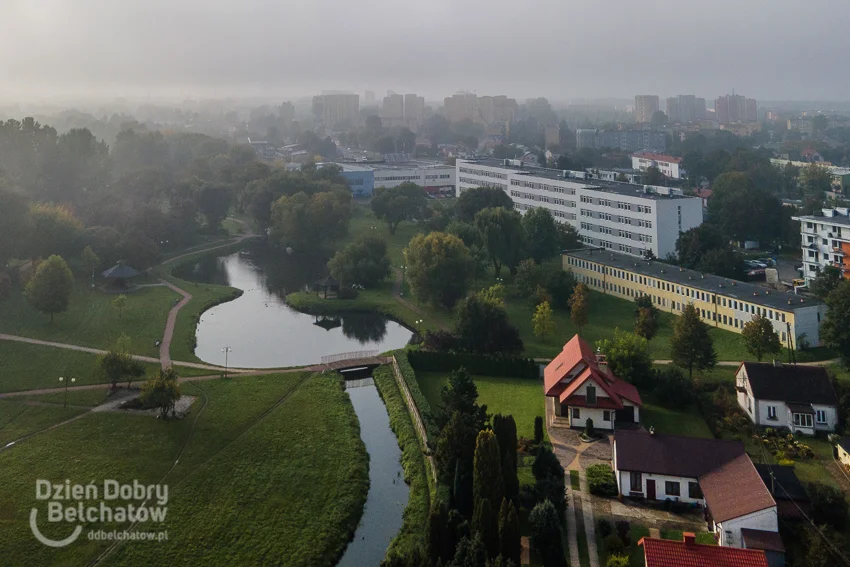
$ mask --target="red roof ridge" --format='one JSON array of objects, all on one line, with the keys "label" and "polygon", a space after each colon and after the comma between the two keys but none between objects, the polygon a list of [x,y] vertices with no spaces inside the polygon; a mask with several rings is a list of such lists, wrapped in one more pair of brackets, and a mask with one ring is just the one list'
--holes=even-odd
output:
[{"label": "red roof ridge", "polygon": [[760,550],[721,546],[691,542],[667,540],[645,536],[639,540],[638,545],[643,547],[646,567],[768,567],[767,559],[764,551]]}]

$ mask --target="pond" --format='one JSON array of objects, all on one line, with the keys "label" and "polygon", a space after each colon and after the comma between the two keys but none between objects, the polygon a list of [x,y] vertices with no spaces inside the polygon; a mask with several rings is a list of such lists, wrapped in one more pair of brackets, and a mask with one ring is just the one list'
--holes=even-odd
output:
[{"label": "pond", "polygon": [[404,510],[409,496],[409,488],[404,481],[403,469],[400,463],[401,453],[397,440],[390,427],[389,416],[372,379],[347,381],[347,389],[360,424],[360,434],[369,455],[369,476],[370,484],[367,499],[362,517],[353,539],[347,547],[337,567],[378,567],[392,539],[401,528]]},{"label": "pond", "polygon": [[256,244],[240,252],[217,258],[210,257],[182,266],[174,272],[176,276],[191,281],[231,286],[243,290],[243,295],[232,301],[216,306],[202,314],[196,332],[196,356],[206,363],[225,365],[224,346],[231,347],[227,361],[229,367],[246,368],[271,368],[317,364],[324,355],[363,350],[388,351],[406,346],[412,335],[411,331],[379,314],[364,313],[339,316],[315,316],[301,313],[286,305],[284,299],[287,293],[298,291],[325,275],[325,262],[321,259],[290,256],[276,252],[261,244]]}]

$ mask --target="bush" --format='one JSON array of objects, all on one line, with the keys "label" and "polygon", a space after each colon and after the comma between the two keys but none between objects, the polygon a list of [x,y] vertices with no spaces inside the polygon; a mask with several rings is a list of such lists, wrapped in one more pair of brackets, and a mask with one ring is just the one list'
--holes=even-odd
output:
[{"label": "bush", "polygon": [[617,533],[624,545],[630,545],[630,525],[628,521],[622,520],[616,522],[615,526],[616,526]]},{"label": "bush", "polygon": [[599,536],[604,539],[604,538],[613,533],[613,527],[610,521],[603,518],[598,521],[598,526]]},{"label": "bush", "polygon": [[458,339],[454,334],[446,330],[438,330],[436,331],[426,331],[424,338],[423,345],[424,348],[431,351],[435,351],[448,352],[456,349],[458,345]]},{"label": "bush", "polygon": [[685,406],[689,405],[693,400],[693,392],[691,384],[687,379],[682,371],[678,367],[670,365],[661,370],[654,371],[653,384],[655,394],[661,405],[668,407]]},{"label": "bush", "polygon": [[534,422],[534,443],[539,446],[541,442],[542,443],[544,435],[543,430],[543,420],[542,416],[536,416]]},{"label": "bush", "polygon": [[356,289],[349,287],[340,287],[338,291],[338,299],[356,299],[360,293]]},{"label": "bush", "polygon": [[629,557],[625,555],[612,555],[608,557],[606,562],[605,567],[629,567],[630,563]]},{"label": "bush", "polygon": [[609,465],[601,464],[589,466],[586,471],[588,485],[591,493],[596,495],[608,497],[614,497],[618,495],[618,490],[614,473]]},{"label": "bush", "polygon": [[416,370],[431,372],[449,372],[463,366],[472,374],[501,377],[513,377],[540,380],[539,366],[530,358],[507,357],[465,353],[435,352],[421,351],[409,351],[408,358],[411,366]]},{"label": "bush", "polygon": [[591,418],[587,418],[586,422],[586,426],[584,431],[584,435],[589,438],[593,438],[595,434],[593,421]]},{"label": "bush", "polygon": [[842,532],[847,522],[848,508],[848,504],[840,490],[831,486],[818,482],[811,482],[806,486],[807,492],[811,501],[811,515],[813,520],[819,524],[828,524]]},{"label": "bush", "polygon": [[625,546],[622,541],[617,535],[612,533],[605,537],[603,540],[605,548],[609,555],[618,555],[623,554],[625,550]]}]

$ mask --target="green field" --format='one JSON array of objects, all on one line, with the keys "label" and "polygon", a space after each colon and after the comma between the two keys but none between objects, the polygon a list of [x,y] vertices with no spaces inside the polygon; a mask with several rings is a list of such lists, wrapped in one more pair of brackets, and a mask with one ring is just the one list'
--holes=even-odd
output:
[{"label": "green field", "polygon": [[[92,413],[70,423],[28,439],[0,453],[0,527],[0,541],[5,565],[86,565],[105,549],[105,545],[83,537],[67,548],[56,551],[35,541],[28,526],[36,478],[86,483],[106,478],[147,483],[159,482],[180,457],[179,462],[163,481],[169,485],[168,517],[162,528],[168,530],[168,542],[128,542],[105,560],[104,565],[242,565],[275,563],[281,565],[333,564],[356,527],[368,489],[367,457],[353,409],[340,381],[332,376],[293,374],[239,378],[184,385],[184,393],[198,396],[186,420],[164,421],[148,417],[113,413]],[[41,420],[27,408],[26,413],[18,412],[11,422],[38,427]],[[45,523],[41,530],[50,537],[65,537],[63,530]],[[37,407],[57,422],[61,408]],[[116,529],[124,526],[99,524],[90,528]]]},{"label": "green field", "polygon": [[154,344],[162,338],[168,312],[178,294],[163,286],[143,288],[127,295],[127,303],[123,313],[119,313],[111,304],[117,295],[90,290],[85,282],[77,281],[67,311],[56,315],[52,324],[49,317],[38,312],[27,303],[19,289],[14,290],[11,296],[0,304],[0,332],[15,335],[105,349],[112,348],[122,331],[132,339],[131,349],[134,354],[158,356],[158,347]]},{"label": "green field", "polygon": [[[69,390],[67,393],[67,405],[94,407],[108,400],[109,388],[105,385],[104,387],[95,389],[75,390]],[[43,403],[64,404],[66,399],[66,394],[62,392],[34,395],[17,396],[8,399],[14,401],[30,401]]]},{"label": "green field", "polygon": [[[535,416],[545,417],[545,399],[542,388],[542,383],[534,380],[514,378],[477,376],[473,376],[479,395],[478,403],[487,405],[487,414],[513,415],[517,425],[517,433],[519,437],[533,438]],[[417,380],[421,390],[433,409],[441,406],[440,391],[447,382],[447,375],[442,373],[416,372]],[[544,439],[549,439],[544,427]]]},{"label": "green field", "polygon": [[29,405],[20,401],[5,400],[0,400],[0,447],[55,424],[79,415],[85,411],[77,408],[69,408],[46,406],[39,406]]},{"label": "green field", "polygon": [[645,428],[654,427],[656,432],[664,434],[706,438],[714,438],[698,408],[694,406],[673,409],[656,404],[650,395],[642,396],[644,404],[640,411],[640,422]]}]

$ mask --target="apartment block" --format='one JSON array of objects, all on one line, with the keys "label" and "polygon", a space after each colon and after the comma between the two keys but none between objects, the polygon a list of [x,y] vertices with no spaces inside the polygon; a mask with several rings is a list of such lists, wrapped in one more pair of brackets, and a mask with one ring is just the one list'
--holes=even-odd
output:
[{"label": "apartment block", "polygon": [[675,253],[675,243],[680,233],[700,225],[703,221],[701,200],[696,197],[685,197],[679,189],[655,187],[595,179],[584,179],[584,172],[574,172],[526,166],[519,160],[484,159],[480,160],[457,160],[457,195],[473,187],[495,187],[507,192],[519,213],[538,207],[546,207],[558,221],[570,223],[579,233],[585,244],[617,251],[637,257],[644,257],[650,251],[657,257],[662,258]]},{"label": "apartment block", "polygon": [[659,110],[659,99],[658,95],[637,95],[635,98],[635,109],[634,114],[636,123],[648,123],[651,121],[653,114]]},{"label": "apartment block", "polygon": [[822,215],[817,216],[813,215],[794,217],[794,220],[800,221],[803,271],[803,276],[808,284],[827,266],[834,266],[840,268],[844,278],[850,279],[850,217],[848,217],[848,208],[822,209]]},{"label": "apartment block", "polygon": [[643,295],[649,296],[657,309],[679,315],[688,303],[694,305],[703,321],[712,326],[740,334],[744,325],[758,315],[768,319],[786,347],[798,349],[802,338],[811,345],[820,345],[819,327],[826,312],[825,303],[810,297],[782,291],[771,290],[756,285],[702,273],[657,261],[640,260],[607,250],[585,249],[562,253],[563,269],[572,272],[578,280],[598,292],[633,301]]},{"label": "apartment block", "polygon": [[349,121],[354,125],[358,117],[359,107],[359,95],[355,94],[323,94],[312,97],[312,112],[325,129],[333,129],[338,123]]},{"label": "apartment block", "polygon": [[666,99],[666,112],[669,122],[687,123],[699,121],[704,119],[706,106],[704,98],[699,98],[694,95],[679,95]]},{"label": "apartment block", "polygon": [[679,179],[685,176],[685,171],[681,166],[682,158],[665,155],[646,152],[639,152],[632,155],[632,169],[644,172],[651,167],[656,167],[663,174],[669,178],[675,179]]},{"label": "apartment block", "polygon": [[579,149],[587,147],[597,149],[607,148],[630,152],[644,150],[648,151],[663,152],[666,148],[666,133],[662,131],[646,130],[610,130],[588,129],[576,129],[576,142]]},{"label": "apartment block", "polygon": [[715,100],[715,119],[722,125],[733,123],[748,122],[758,122],[757,105],[756,100],[739,95],[732,94],[720,97]]}]

